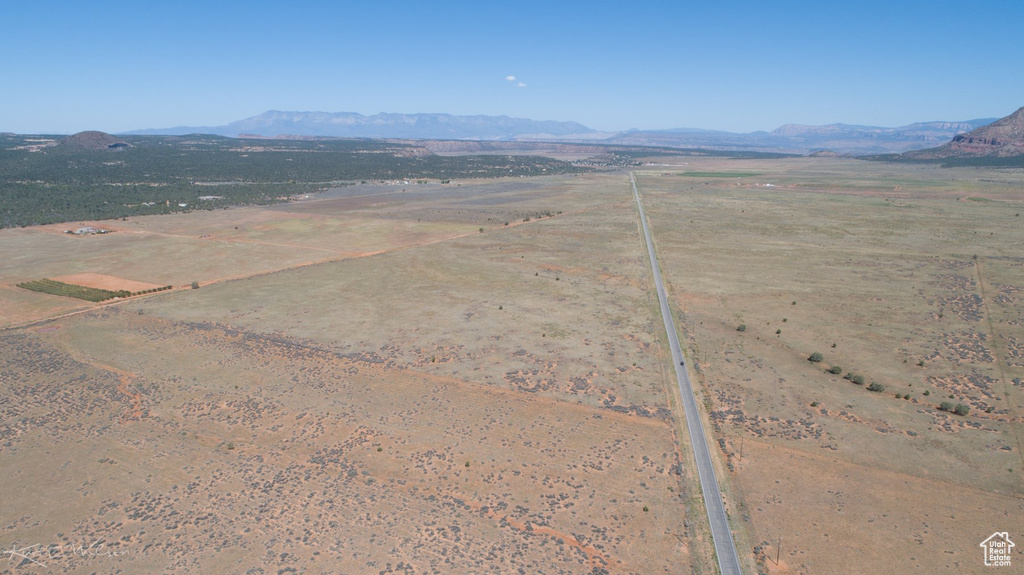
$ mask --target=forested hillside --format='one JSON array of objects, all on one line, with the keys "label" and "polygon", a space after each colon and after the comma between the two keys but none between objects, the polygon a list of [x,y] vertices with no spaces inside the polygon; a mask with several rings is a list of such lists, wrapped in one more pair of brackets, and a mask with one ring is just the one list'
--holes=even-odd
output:
[{"label": "forested hillside", "polygon": [[589,169],[545,157],[496,155],[447,157],[436,155],[417,145],[373,140],[289,140],[235,139],[213,136],[128,136],[117,139],[126,144],[111,148],[88,149],[62,144],[62,136],[0,135],[0,228],[90,219],[103,219],[201,209],[214,209],[230,205],[271,203],[330,187],[362,181],[430,179],[436,181],[484,177],[517,176],[583,172]]}]

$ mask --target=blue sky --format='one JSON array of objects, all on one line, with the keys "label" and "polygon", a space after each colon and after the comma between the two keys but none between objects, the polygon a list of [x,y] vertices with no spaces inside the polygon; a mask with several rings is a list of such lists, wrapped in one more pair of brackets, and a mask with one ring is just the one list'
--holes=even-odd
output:
[{"label": "blue sky", "polygon": [[1006,115],[1024,105],[1024,47],[1021,43],[1024,3],[1019,0],[985,1],[704,1],[569,2],[281,1],[216,2],[0,0],[0,130],[22,133],[70,133],[91,128],[111,132],[182,125],[220,125],[270,110],[480,114],[576,121],[600,130],[690,127],[736,131],[770,130],[784,123],[898,125],[927,120],[962,120]]}]

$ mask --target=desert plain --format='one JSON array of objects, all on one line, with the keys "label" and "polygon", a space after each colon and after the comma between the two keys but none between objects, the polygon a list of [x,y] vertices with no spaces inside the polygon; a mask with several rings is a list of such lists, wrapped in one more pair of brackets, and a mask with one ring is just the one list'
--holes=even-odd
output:
[{"label": "desert plain", "polygon": [[[717,568],[627,171],[581,175],[341,188],[288,204],[0,230],[0,573],[180,572],[267,573],[715,573]],[[1024,227],[1024,172],[1013,170],[887,164],[840,158],[735,159],[659,156],[634,169],[688,360],[745,573],[984,573],[980,543],[996,530],[1024,540]],[[172,285],[175,289],[95,304],[21,289],[16,284],[43,278],[99,282],[95,287]],[[78,237],[63,231],[92,224],[114,233]],[[965,416],[938,409],[943,401],[966,408]]]}]

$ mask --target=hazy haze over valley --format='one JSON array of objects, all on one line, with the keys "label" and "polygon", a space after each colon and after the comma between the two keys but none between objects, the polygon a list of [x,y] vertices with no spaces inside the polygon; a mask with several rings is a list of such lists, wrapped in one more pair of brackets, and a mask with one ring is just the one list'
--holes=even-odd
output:
[{"label": "hazy haze over valley", "polygon": [[603,133],[574,122],[540,121],[499,116],[455,116],[448,114],[378,114],[370,117],[354,113],[298,112],[270,111],[259,115],[220,126],[186,126],[170,128],[134,130],[126,133],[141,135],[181,135],[193,133],[214,134],[232,137],[259,136],[263,137],[296,136],[475,140],[577,141],[599,143],[775,152],[803,154],[823,149],[844,154],[896,153],[941,145],[957,135],[989,123],[994,119],[962,121],[921,122],[897,128],[835,124],[823,126],[784,125],[770,132],[734,133],[699,129],[632,130],[618,133]]}]

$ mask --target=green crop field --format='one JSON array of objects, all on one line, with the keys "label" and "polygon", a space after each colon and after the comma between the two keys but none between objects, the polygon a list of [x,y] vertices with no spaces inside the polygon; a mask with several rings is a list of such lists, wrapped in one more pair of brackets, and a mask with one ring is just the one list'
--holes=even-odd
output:
[{"label": "green crop field", "polygon": [[55,295],[75,298],[93,302],[100,302],[119,297],[130,297],[132,292],[124,291],[113,291],[70,284],[50,279],[41,279],[17,284],[21,288],[33,291]]},{"label": "green crop field", "polygon": [[17,287],[32,291],[54,295],[74,298],[92,302],[101,302],[116,298],[123,298],[168,290],[173,287],[169,285],[137,292],[131,292],[127,290],[120,290],[114,291],[72,284],[46,278],[17,284]]}]

